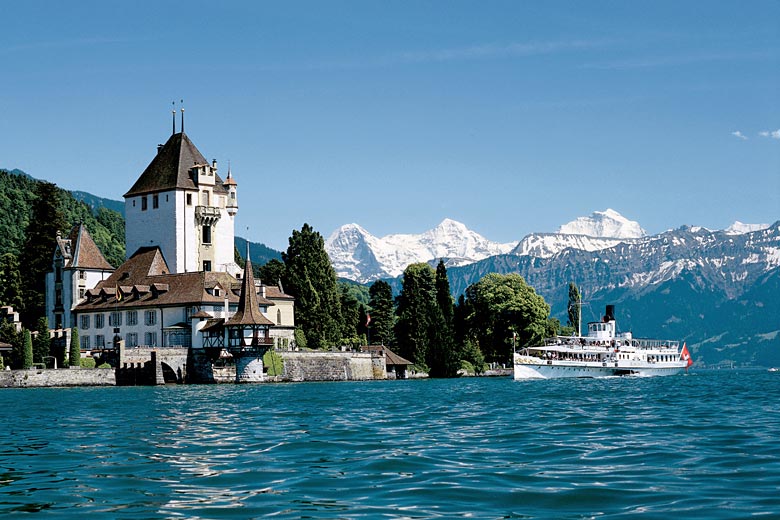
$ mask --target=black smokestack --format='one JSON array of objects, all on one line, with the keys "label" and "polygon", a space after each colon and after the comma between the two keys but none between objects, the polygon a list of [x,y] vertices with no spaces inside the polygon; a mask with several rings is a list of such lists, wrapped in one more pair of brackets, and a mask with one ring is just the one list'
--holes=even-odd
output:
[{"label": "black smokestack", "polygon": [[614,313],[614,305],[606,305],[606,309],[604,319],[603,317],[604,322],[615,320]]}]

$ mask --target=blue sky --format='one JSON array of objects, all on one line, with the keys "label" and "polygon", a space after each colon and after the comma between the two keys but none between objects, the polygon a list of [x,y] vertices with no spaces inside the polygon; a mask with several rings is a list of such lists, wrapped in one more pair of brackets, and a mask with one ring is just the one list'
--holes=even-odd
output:
[{"label": "blue sky", "polygon": [[0,60],[0,168],[18,168],[62,186],[120,200],[171,132],[171,101],[184,99],[187,133],[208,159],[217,158],[224,174],[229,160],[240,191],[236,234],[283,249],[292,230],[307,221],[326,237],[339,225],[355,221],[376,235],[423,232],[449,216],[496,241],[514,241],[533,231],[551,231],[573,218],[611,207],[653,233],[687,224],[723,229],[735,220],[772,223],[780,217],[780,2],[374,2],[368,1],[294,2],[37,2],[4,2]]}]

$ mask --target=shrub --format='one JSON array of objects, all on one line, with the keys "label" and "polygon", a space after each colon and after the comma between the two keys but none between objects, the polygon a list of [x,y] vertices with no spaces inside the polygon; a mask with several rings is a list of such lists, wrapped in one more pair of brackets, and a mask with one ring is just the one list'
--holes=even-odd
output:
[{"label": "shrub", "polygon": [[95,368],[96,364],[95,359],[91,357],[88,357],[80,359],[80,366],[83,368]]}]

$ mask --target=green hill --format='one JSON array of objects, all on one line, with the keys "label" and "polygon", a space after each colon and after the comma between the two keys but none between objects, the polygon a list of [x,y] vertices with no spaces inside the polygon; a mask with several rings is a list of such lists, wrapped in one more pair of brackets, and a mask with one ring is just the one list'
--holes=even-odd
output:
[{"label": "green hill", "polygon": [[[0,234],[0,254],[11,253],[19,257],[25,241],[25,233],[28,227],[35,195],[35,185],[41,182],[18,170],[10,171],[0,169]],[[103,206],[92,208],[87,204],[78,200],[67,190],[57,189],[58,203],[69,226],[83,222],[108,261],[115,266],[121,264],[125,258],[124,237],[124,220],[121,214]],[[71,228],[61,230],[63,234],[67,234]],[[55,237],[51,237],[53,254]]]}]

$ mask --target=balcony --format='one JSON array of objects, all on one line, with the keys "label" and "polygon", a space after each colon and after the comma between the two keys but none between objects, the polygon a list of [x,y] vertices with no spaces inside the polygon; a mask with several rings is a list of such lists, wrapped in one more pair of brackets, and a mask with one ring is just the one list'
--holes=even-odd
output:
[{"label": "balcony", "polygon": [[213,225],[219,220],[221,216],[221,212],[219,208],[210,206],[195,206],[195,215],[197,222],[201,225]]}]

